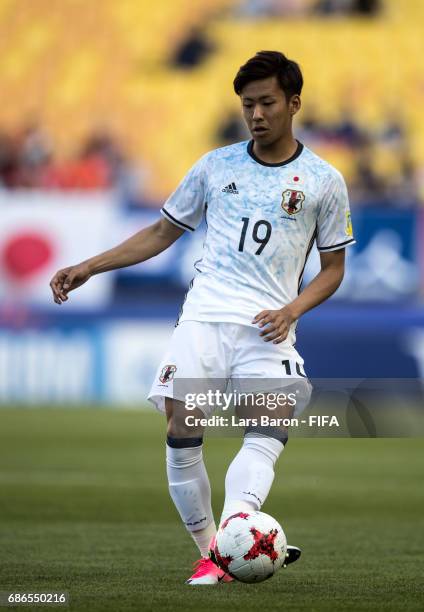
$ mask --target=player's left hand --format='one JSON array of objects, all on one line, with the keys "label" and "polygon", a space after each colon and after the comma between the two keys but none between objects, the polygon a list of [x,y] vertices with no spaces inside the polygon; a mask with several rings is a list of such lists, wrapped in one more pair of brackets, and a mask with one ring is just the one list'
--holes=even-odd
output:
[{"label": "player's left hand", "polygon": [[287,306],[278,310],[265,310],[256,315],[252,322],[253,324],[257,324],[262,330],[259,335],[263,337],[265,342],[273,341],[274,345],[283,342],[287,337],[291,325],[295,320],[295,319]]}]

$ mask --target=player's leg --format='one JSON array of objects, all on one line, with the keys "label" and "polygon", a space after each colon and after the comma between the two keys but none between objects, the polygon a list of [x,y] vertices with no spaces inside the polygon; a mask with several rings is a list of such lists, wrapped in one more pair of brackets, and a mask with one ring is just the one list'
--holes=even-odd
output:
[{"label": "player's leg", "polygon": [[275,428],[268,428],[266,433],[261,432],[261,428],[250,428],[246,431],[241,448],[229,466],[225,479],[225,499],[221,522],[230,516],[239,512],[260,510],[270,491],[275,476],[274,467],[287,441],[287,433],[276,426]]},{"label": "player's leg", "polygon": [[[240,417],[257,421],[257,423],[247,428],[242,447],[230,465],[225,479],[226,493],[222,521],[231,514],[245,509],[258,510],[262,507],[270,491],[274,478],[274,467],[287,442],[288,430],[282,419],[289,419],[298,412],[304,409],[310,398],[310,386],[303,372],[303,361],[293,347],[272,344],[264,342],[256,328],[240,325],[236,342],[237,350],[234,354],[231,366],[231,376],[235,391],[245,400],[238,403],[237,412]],[[261,423],[267,419],[280,419],[279,424],[269,426]]]},{"label": "player's leg", "polygon": [[[266,499],[271,489],[275,474],[274,469],[276,463],[288,440],[287,430],[283,427],[251,427],[246,430],[242,447],[229,466],[225,480],[225,501],[220,523],[229,517],[239,513],[259,511]],[[302,551],[296,546],[288,545],[284,567],[298,559]]]},{"label": "player's leg", "polygon": [[[232,374],[237,380],[238,390],[252,395],[252,390],[261,391],[261,402],[254,398],[251,404],[245,404],[239,412],[240,417],[256,418],[260,424],[262,415],[283,419],[289,418],[306,407],[310,396],[310,385],[303,375],[303,362],[293,348],[282,350],[281,346],[263,342],[255,328],[240,328],[239,350],[234,359]],[[288,431],[286,425],[272,426],[259,426],[247,427],[241,449],[228,467],[225,482],[225,499],[221,522],[230,516],[239,512],[260,510],[270,492],[274,479],[274,467],[288,441]],[[294,405],[290,402],[279,404],[269,413],[267,401],[262,401],[271,390],[287,394],[293,391],[296,398]],[[297,559],[301,551],[295,547],[289,547],[289,563]],[[296,378],[291,377],[291,373],[296,373]]]},{"label": "player's leg", "polygon": [[[225,349],[220,345],[215,324],[186,321],[176,327],[171,342],[170,349],[159,369],[149,397],[160,411],[166,412],[168,422],[166,452],[167,471],[170,494],[185,525],[199,549],[201,556],[198,569],[188,582],[192,584],[216,584],[224,575],[207,557],[209,541],[216,531],[211,505],[211,493],[209,481],[203,459],[203,428],[194,426],[194,419],[209,416],[209,407],[204,407],[201,412],[198,408],[188,411],[183,400],[187,401],[188,393],[193,396],[206,391],[205,384],[211,384],[211,375],[216,377],[218,387],[222,378],[225,382]],[[190,424],[186,423],[186,416],[190,416]]]},{"label": "player's leg", "polygon": [[[184,426],[184,419],[179,417],[186,412],[183,402],[166,397],[167,434],[166,451],[166,465],[170,494],[184,524],[198,547],[202,557],[208,557],[208,543],[216,532],[216,528],[211,505],[211,489],[203,458],[203,427]],[[190,414],[195,418],[204,418],[204,414],[198,409],[194,409]]]},{"label": "player's leg", "polygon": [[[194,573],[186,582],[192,585],[214,585],[222,580],[229,581],[229,577],[208,558],[209,545],[216,532],[216,528],[211,505],[211,490],[209,480],[203,459],[203,427],[185,426],[185,419],[180,417],[186,413],[185,403],[166,397],[167,433],[166,458],[167,474],[170,494],[183,522],[199,549],[201,556]],[[193,418],[204,418],[204,414],[197,408],[190,413]]]}]

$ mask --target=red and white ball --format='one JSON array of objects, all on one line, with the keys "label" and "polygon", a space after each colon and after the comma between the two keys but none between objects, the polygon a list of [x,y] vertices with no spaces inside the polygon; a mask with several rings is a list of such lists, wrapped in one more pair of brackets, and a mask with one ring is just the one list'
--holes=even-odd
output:
[{"label": "red and white ball", "polygon": [[258,511],[254,512],[239,512],[229,517],[221,523],[210,551],[211,558],[221,569],[239,581],[247,583],[261,582],[273,576],[278,569],[283,566],[287,551],[287,540],[281,525],[272,517],[265,513]]}]

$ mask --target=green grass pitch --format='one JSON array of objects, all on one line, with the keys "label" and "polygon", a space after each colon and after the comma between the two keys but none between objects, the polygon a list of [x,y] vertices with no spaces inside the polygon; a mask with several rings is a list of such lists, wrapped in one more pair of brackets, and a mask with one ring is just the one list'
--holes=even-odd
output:
[{"label": "green grass pitch", "polygon": [[[423,488],[424,444],[422,439],[292,439],[280,458],[273,490],[263,509],[281,521],[290,542],[304,549],[301,560],[260,585],[221,584],[216,587],[188,587],[184,583],[198,554],[183,527],[168,496],[164,462],[164,422],[162,416],[146,411],[0,409],[0,591],[39,592],[67,590],[71,596],[70,610],[93,612],[159,610],[204,611],[225,609],[237,611],[270,610],[310,611],[333,610],[424,610],[423,585]],[[205,442],[205,455],[213,489],[213,502],[217,517],[222,507],[224,473],[241,440],[212,438]]]}]

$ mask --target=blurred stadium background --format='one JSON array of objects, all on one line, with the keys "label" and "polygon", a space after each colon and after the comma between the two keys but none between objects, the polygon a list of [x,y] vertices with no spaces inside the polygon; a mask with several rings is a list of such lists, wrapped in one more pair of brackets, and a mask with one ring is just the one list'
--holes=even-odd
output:
[{"label": "blurred stadium background", "polygon": [[[136,405],[142,403],[174,322],[202,242],[202,230],[185,237],[165,253],[147,264],[96,277],[60,308],[51,301],[48,281],[55,271],[116,244],[156,218],[160,206],[194,161],[208,149],[248,137],[239,118],[239,102],[232,90],[232,80],[239,65],[259,49],[278,48],[301,63],[305,79],[302,110],[296,124],[296,136],[340,169],[347,178],[351,195],[354,228],[358,244],[348,253],[348,270],[343,286],[329,303],[304,317],[299,326],[298,343],[311,376],[417,377],[424,374],[424,114],[424,47],[422,33],[424,6],[420,0],[218,0],[103,1],[99,3],[76,0],[0,0],[0,402],[25,404],[90,403]],[[315,273],[319,261],[315,252],[308,265],[307,281]]]}]

